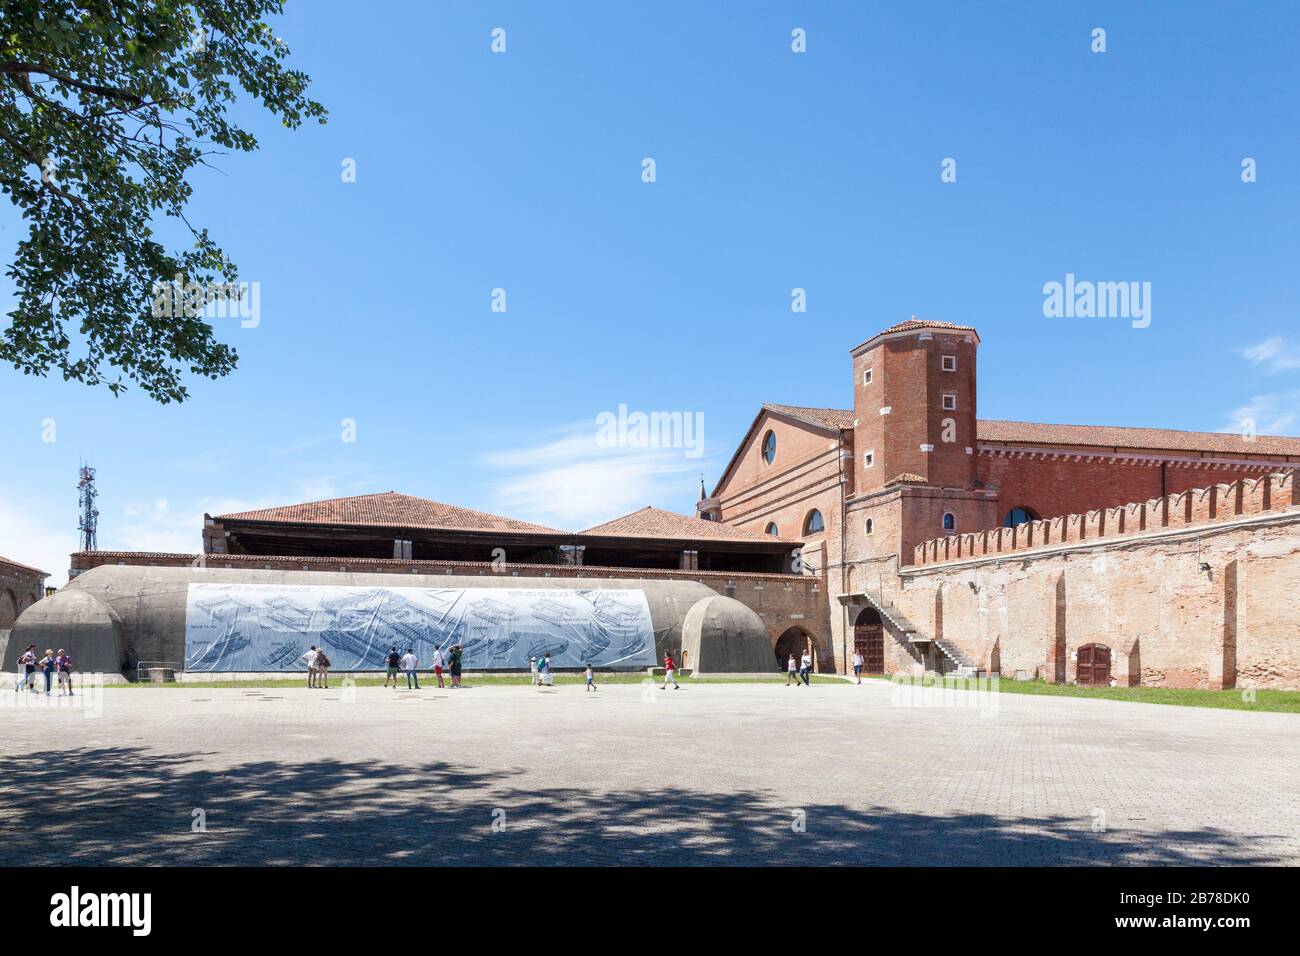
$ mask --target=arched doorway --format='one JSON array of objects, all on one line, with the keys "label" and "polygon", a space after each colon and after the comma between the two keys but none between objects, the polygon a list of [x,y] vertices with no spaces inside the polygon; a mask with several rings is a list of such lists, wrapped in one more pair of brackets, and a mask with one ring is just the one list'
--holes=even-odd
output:
[{"label": "arched doorway", "polygon": [[816,650],[815,645],[808,633],[800,627],[795,626],[789,628],[779,637],[774,648],[775,657],[780,671],[785,672],[789,657],[793,655],[798,665],[804,652],[809,650],[813,655],[815,664]]},{"label": "arched doorway", "polygon": [[869,674],[883,674],[885,669],[884,662],[884,626],[879,612],[869,607],[863,609],[856,618],[854,625],[854,652],[862,655],[864,661],[863,672]]},{"label": "arched doorway", "polygon": [[1110,681],[1111,663],[1111,652],[1108,646],[1101,644],[1089,644],[1078,648],[1076,666],[1076,683],[1081,686],[1108,686]]}]

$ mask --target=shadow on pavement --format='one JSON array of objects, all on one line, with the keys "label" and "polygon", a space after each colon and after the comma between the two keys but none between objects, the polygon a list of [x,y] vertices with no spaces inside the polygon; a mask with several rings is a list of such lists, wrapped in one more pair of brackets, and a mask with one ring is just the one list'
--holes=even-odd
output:
[{"label": "shadow on pavement", "polygon": [[[1272,862],[1260,839],[1210,829],[1166,830],[1156,835],[1091,831],[1090,820],[1056,817],[1007,820],[983,814],[923,815],[844,805],[805,804],[806,832],[795,832],[795,811],[756,792],[716,793],[670,788],[629,792],[512,787],[513,772],[483,772],[432,761],[409,766],[328,760],[299,764],[276,761],[252,762],[218,770],[203,766],[200,752],[161,756],[136,748],[115,747],[34,753],[5,758],[0,786],[0,865],[231,864],[730,865],[734,864],[949,865],[1223,864]],[[196,807],[205,811],[207,832],[191,832]],[[497,807],[504,811],[504,830],[493,830]]]}]

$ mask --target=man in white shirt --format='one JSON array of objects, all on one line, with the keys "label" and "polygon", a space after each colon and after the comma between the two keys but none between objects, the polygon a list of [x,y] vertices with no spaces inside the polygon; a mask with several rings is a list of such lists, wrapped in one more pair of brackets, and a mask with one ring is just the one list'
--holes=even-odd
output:
[{"label": "man in white shirt", "polygon": [[805,650],[801,659],[800,675],[805,686],[809,686],[810,682],[809,676],[812,665],[812,656],[809,650]]},{"label": "man in white shirt", "polygon": [[862,654],[855,651],[852,658],[852,664],[857,684],[861,684],[861,674],[864,663],[864,658]]},{"label": "man in white shirt", "polygon": [[435,646],[431,662],[434,674],[437,680],[439,688],[445,688],[445,684],[443,676],[443,669],[445,666],[445,660],[444,656],[439,648]]},{"label": "man in white shirt", "polygon": [[312,645],[306,653],[300,658],[306,662],[309,688],[315,688],[318,674],[316,664],[318,653],[316,646]]},{"label": "man in white shirt", "polygon": [[407,651],[401,658],[401,665],[406,677],[408,685],[408,690],[411,689],[420,689],[417,672],[418,664],[418,660],[411,647]]}]

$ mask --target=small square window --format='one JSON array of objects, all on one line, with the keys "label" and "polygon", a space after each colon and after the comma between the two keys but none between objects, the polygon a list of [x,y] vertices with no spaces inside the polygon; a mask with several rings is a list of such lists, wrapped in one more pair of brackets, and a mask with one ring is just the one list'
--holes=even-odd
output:
[{"label": "small square window", "polygon": [[868,368],[863,370],[863,387],[868,386],[872,383],[873,375],[873,368]]},{"label": "small square window", "polygon": [[864,467],[869,468],[873,466],[874,462],[874,451],[868,451],[864,453]]},{"label": "small square window", "polygon": [[957,397],[955,393],[944,393],[942,396],[942,408],[945,410],[956,410],[957,406]]},{"label": "small square window", "polygon": [[941,358],[942,366],[942,370],[946,372],[954,372],[957,368],[957,360],[955,355],[943,355]]}]

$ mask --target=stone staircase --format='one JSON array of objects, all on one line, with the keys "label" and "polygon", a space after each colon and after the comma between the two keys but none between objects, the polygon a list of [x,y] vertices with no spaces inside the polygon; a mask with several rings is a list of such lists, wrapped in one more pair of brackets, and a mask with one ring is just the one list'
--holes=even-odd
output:
[{"label": "stone staircase", "polygon": [[936,640],[924,634],[903,615],[899,609],[890,602],[884,601],[879,594],[864,592],[868,603],[878,612],[889,627],[901,638],[912,644],[930,642],[946,658],[952,663],[953,669],[948,672],[957,677],[971,677],[977,674],[978,664],[950,641],[943,639]]}]

